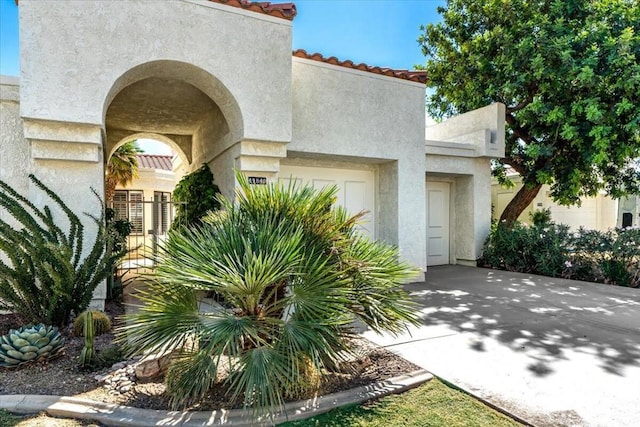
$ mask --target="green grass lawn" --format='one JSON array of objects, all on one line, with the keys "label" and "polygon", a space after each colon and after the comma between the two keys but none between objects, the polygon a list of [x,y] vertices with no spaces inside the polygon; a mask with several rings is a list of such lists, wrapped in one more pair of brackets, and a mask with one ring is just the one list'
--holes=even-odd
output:
[{"label": "green grass lawn", "polygon": [[9,413],[3,410],[0,410],[0,427],[7,427],[16,425],[22,418],[22,417],[15,415]]},{"label": "green grass lawn", "polygon": [[32,415],[17,415],[11,414],[3,410],[0,410],[0,427],[78,427],[99,426],[99,424],[93,423],[90,421],[83,421],[71,419],[66,419],[50,417],[44,414]]},{"label": "green grass lawn", "polygon": [[437,379],[433,379],[424,385],[399,395],[392,395],[364,405],[339,408],[322,415],[307,420],[281,424],[282,427],[309,427],[313,426],[334,427],[352,426],[381,427],[421,427],[490,426],[494,427],[509,426],[520,426],[521,424],[490,408],[474,398],[460,391],[449,387]]},{"label": "green grass lawn", "polygon": [[[281,427],[346,427],[439,427],[475,426],[484,427],[520,426],[521,424],[492,409],[469,395],[448,386],[434,378],[424,385],[399,395],[392,395],[364,405],[339,408],[322,415],[307,420],[282,424]],[[39,426],[72,427],[87,426],[89,422],[55,419],[44,416],[24,418],[0,410],[0,427],[34,427]]]}]

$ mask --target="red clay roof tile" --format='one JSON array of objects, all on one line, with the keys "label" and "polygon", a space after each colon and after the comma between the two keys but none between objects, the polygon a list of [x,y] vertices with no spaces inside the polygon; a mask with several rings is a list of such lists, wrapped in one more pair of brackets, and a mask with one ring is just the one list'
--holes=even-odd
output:
[{"label": "red clay roof tile", "polygon": [[208,0],[217,3],[240,8],[251,11],[265,14],[279,18],[285,19],[292,21],[297,14],[297,10],[294,3],[277,3],[242,0]]},{"label": "red clay roof tile", "polygon": [[[273,4],[270,2],[264,2],[244,0],[209,0],[209,1],[249,10],[292,21],[297,14],[297,10],[294,3],[277,3]],[[19,0],[14,0],[16,5],[19,5]]]},{"label": "red clay roof tile", "polygon": [[427,75],[425,71],[413,70],[400,70],[367,65],[363,63],[357,64],[350,60],[341,61],[333,56],[326,59],[321,53],[315,53],[309,54],[303,49],[298,49],[293,52],[293,56],[317,61],[339,66],[373,73],[422,83],[426,83],[427,79]]},{"label": "red clay roof tile", "polygon": [[158,169],[172,171],[172,156],[168,155],[137,154],[136,159],[137,157],[139,167],[142,168]]}]

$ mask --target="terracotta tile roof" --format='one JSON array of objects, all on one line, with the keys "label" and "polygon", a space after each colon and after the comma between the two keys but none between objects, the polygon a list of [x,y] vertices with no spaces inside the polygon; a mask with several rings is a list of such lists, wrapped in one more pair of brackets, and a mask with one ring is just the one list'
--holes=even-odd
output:
[{"label": "terracotta tile roof", "polygon": [[[263,2],[244,0],[208,0],[216,3],[223,4],[273,16],[279,18],[285,19],[292,21],[298,12],[294,3],[279,3]],[[16,5],[19,5],[19,0],[14,0]]]},{"label": "terracotta tile roof", "polygon": [[292,21],[298,12],[294,3],[277,3],[242,0],[209,0],[209,1],[230,6],[236,7],[255,12],[266,14],[275,17],[284,19]]},{"label": "terracotta tile roof", "polygon": [[335,57],[326,58],[322,54],[318,53],[309,54],[304,49],[298,49],[293,52],[293,56],[317,61],[339,66],[373,73],[422,83],[426,83],[427,76],[425,71],[407,70],[401,70],[367,65],[363,63],[357,64],[350,60],[342,61]]},{"label": "terracotta tile roof", "polygon": [[158,169],[172,171],[172,155],[159,155],[143,154],[139,154],[135,157],[137,157],[139,167],[141,168]]}]

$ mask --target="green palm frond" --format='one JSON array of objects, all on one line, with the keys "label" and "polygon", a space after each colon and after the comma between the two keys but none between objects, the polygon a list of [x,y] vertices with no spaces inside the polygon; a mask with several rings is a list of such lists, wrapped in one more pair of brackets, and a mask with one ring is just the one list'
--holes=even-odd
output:
[{"label": "green palm frond", "polygon": [[[349,349],[348,339],[353,337],[352,322],[357,316],[377,331],[397,332],[417,319],[415,307],[401,286],[416,270],[399,260],[397,249],[364,238],[356,231],[363,214],[350,215],[343,209],[334,209],[336,187],[319,190],[294,184],[284,185],[251,186],[239,172],[236,176],[240,185],[235,201],[220,199],[223,210],[209,214],[199,227],[175,229],[160,249],[159,263],[147,291],[140,294],[141,305],[137,313],[128,316],[127,325],[119,331],[119,340],[131,343],[131,352],[140,353],[162,349],[182,349],[167,376],[168,392],[175,408],[183,407],[205,397],[208,390],[219,381],[225,381],[233,397],[256,410],[256,416],[265,416],[282,406],[285,396],[304,382],[310,370],[317,373],[335,370]],[[221,305],[209,313],[199,312],[197,294],[212,292]]]},{"label": "green palm frond", "polygon": [[107,201],[112,201],[115,189],[119,185],[123,187],[131,183],[139,177],[138,170],[139,166],[137,158],[138,154],[143,153],[143,151],[138,145],[136,139],[125,143],[116,149],[107,163],[105,181],[105,192]]},{"label": "green palm frond", "polygon": [[166,376],[167,389],[172,390],[181,390],[182,394],[173,394],[170,399],[170,404],[174,406],[182,406],[186,404],[192,404],[205,397],[208,392],[213,388],[216,383],[220,358],[205,351],[201,351],[196,350],[186,352],[177,357],[170,366]]}]

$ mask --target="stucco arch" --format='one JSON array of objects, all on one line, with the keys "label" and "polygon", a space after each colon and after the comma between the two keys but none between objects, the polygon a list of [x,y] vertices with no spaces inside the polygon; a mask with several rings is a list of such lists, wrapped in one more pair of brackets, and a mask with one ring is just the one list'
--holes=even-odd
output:
[{"label": "stucco arch", "polygon": [[175,80],[190,84],[208,96],[220,109],[229,126],[233,139],[240,140],[244,132],[244,125],[242,113],[235,97],[223,83],[220,79],[199,67],[185,62],[170,60],[158,60],[140,64],[131,68],[115,80],[111,88],[104,99],[102,121],[104,125],[108,109],[115,97],[125,88],[144,79],[153,77],[158,78]]},{"label": "stucco arch", "polygon": [[152,139],[163,143],[169,146],[179,157],[184,165],[189,165],[189,158],[180,145],[172,139],[164,135],[150,132],[141,132],[139,133],[135,133],[121,139],[111,147],[105,158],[106,163],[111,157],[115,151],[115,150],[127,142],[137,139]]}]

